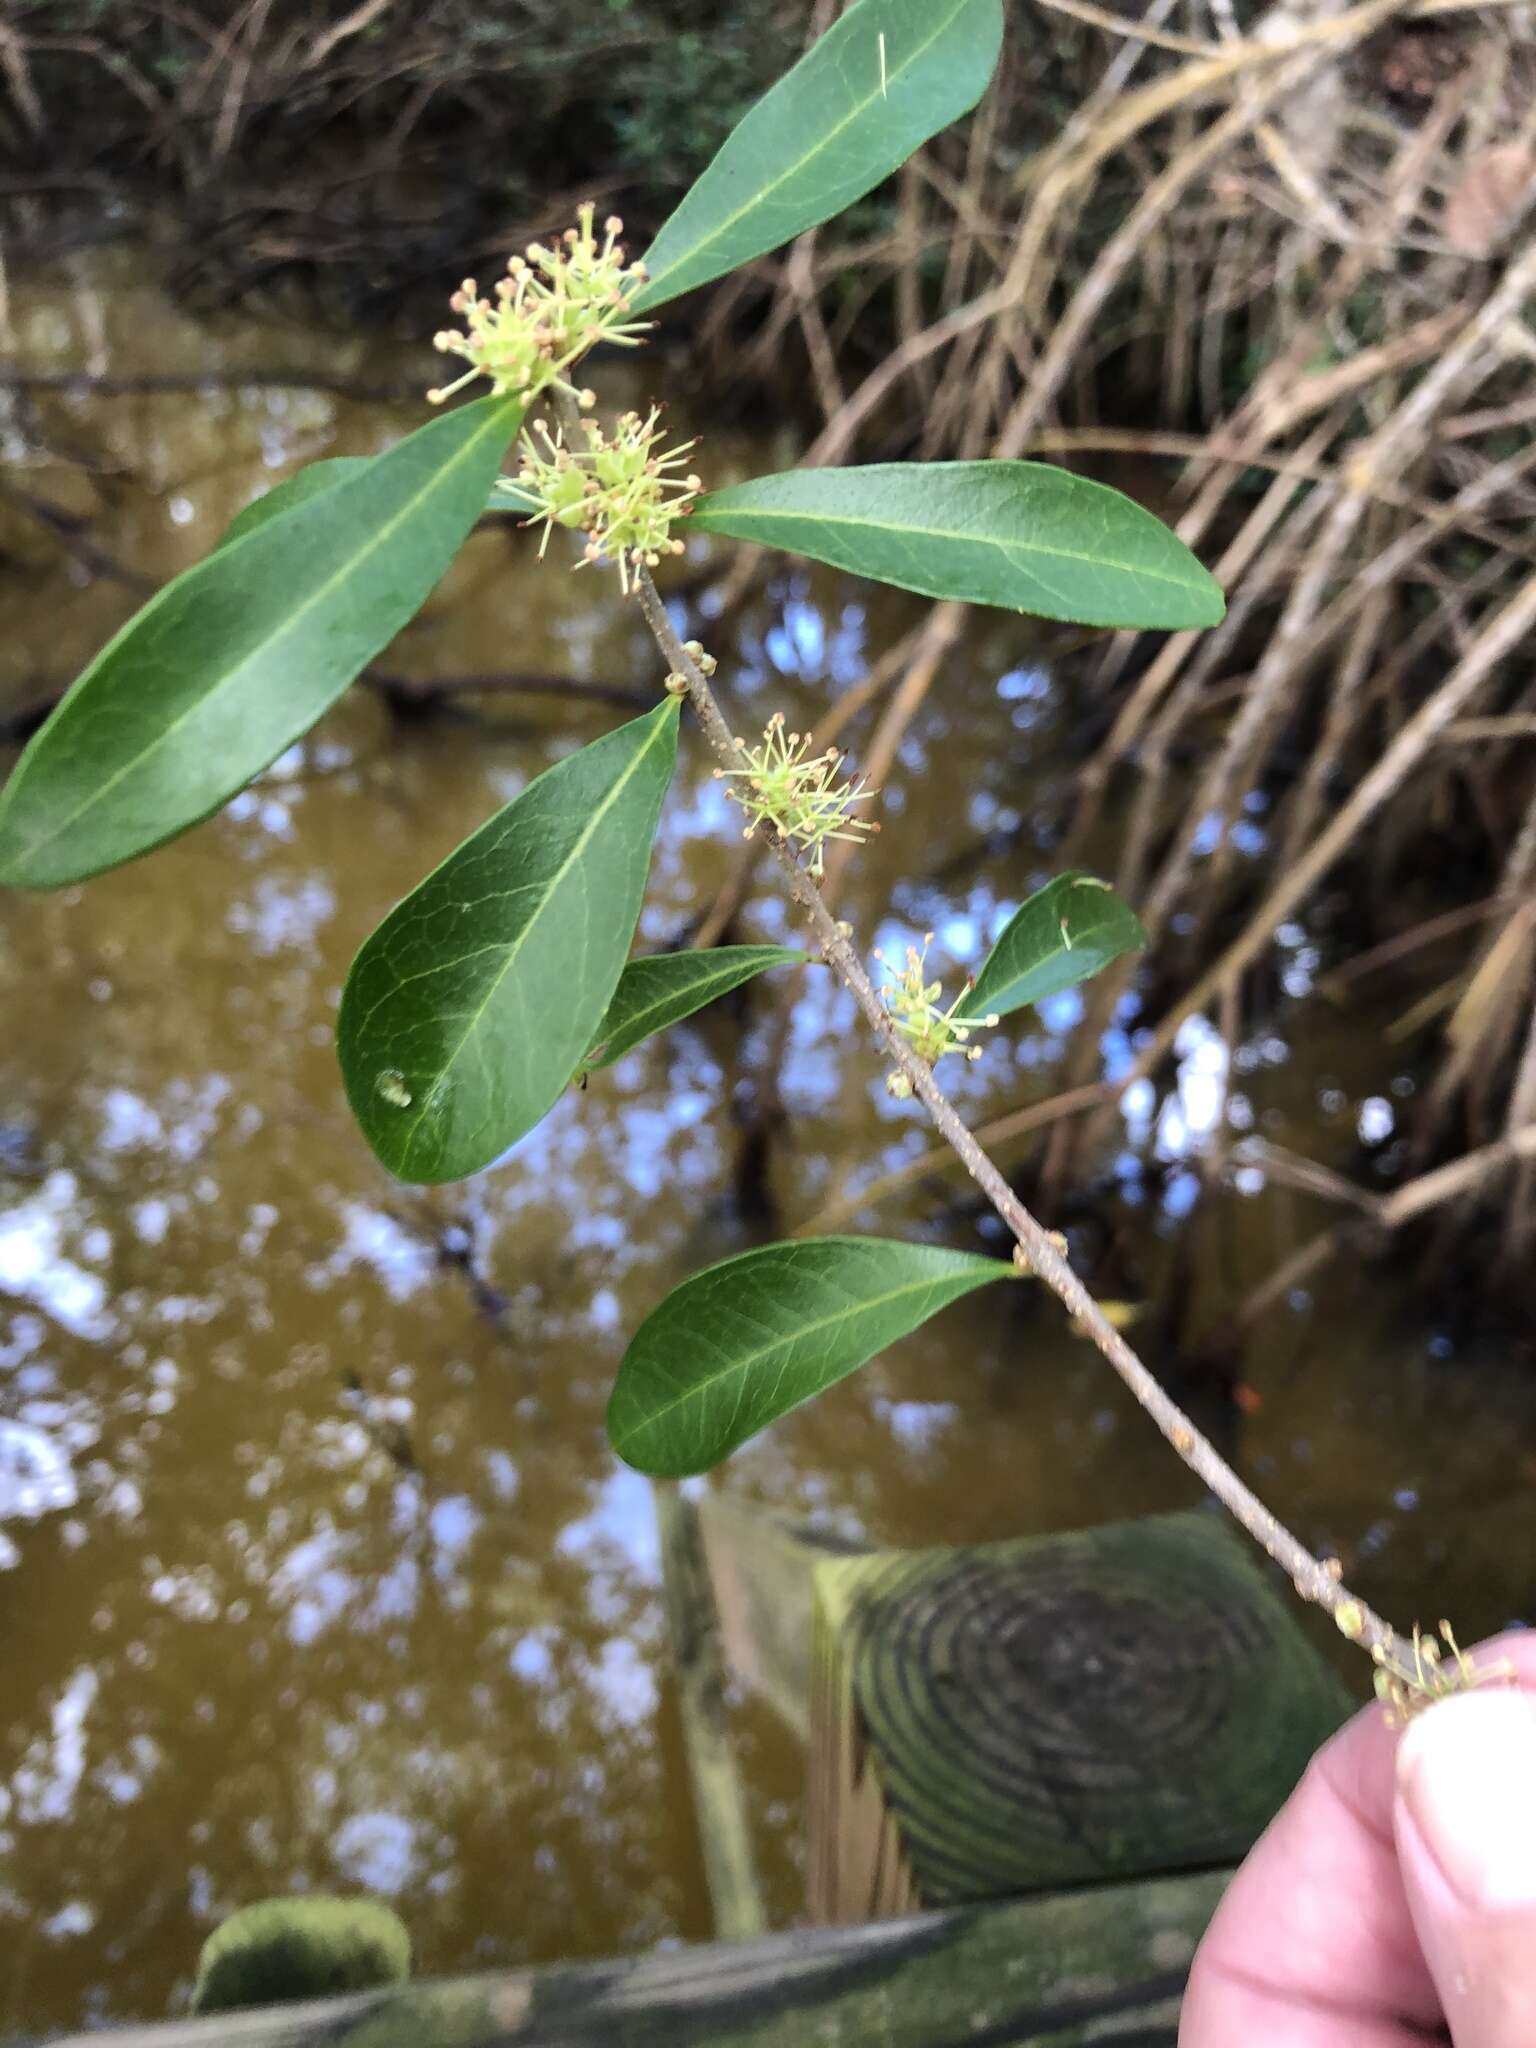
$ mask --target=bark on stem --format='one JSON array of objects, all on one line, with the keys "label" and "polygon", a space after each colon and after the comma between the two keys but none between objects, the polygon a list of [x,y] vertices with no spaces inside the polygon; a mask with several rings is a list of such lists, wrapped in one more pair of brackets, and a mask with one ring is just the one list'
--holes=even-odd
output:
[{"label": "bark on stem", "polygon": [[[1400,1662],[1409,1654],[1389,1624],[1353,1593],[1272,1514],[1175,1403],[1104,1314],[1045,1229],[1029,1211],[967,1127],[928,1069],[895,1029],[844,927],[836,922],[791,848],[776,840],[771,844],[794,901],[804,911],[825,958],[851,993],[887,1057],[906,1078],[936,1127],[1011,1231],[1028,1267],[1055,1295],[1098,1348],[1185,1464],[1206,1484],[1239,1523],[1291,1576],[1299,1593],[1331,1614],[1345,1635],[1369,1651]],[[708,679],[680,640],[649,572],[642,565],[633,572],[641,609],[671,671],[683,678],[689,700],[717,757],[725,768],[739,772],[746,764],[745,752],[725,720]]]}]

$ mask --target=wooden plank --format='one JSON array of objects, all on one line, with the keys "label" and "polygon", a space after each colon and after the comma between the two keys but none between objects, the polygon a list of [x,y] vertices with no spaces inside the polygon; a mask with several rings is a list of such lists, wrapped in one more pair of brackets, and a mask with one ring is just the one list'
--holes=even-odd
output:
[{"label": "wooden plank", "polygon": [[1175,2048],[1178,2002],[1189,1959],[1225,1883],[1225,1873],[1206,1874],[942,1912],[857,1929],[815,1930],[620,1961],[416,1984],[374,1994],[74,2037],[51,2048],[357,2048],[811,2048],[1089,2048]]},{"label": "wooden plank", "polygon": [[864,1554],[868,1548],[791,1520],[723,1491],[705,1494],[697,1504],[698,1523],[719,1621],[722,1657],[729,1674],[763,1697],[803,1740],[809,1737],[811,1717],[812,1568],[827,1556]]},{"label": "wooden plank", "polygon": [[1246,1553],[1213,1517],[1192,1514],[1135,1521],[1046,1539],[829,1561],[817,1566],[816,1725],[810,1745],[808,1904],[813,1923],[856,1922],[915,1903],[933,1906],[1015,1895],[1076,1881],[1111,1880],[1237,1861],[1290,1792],[1312,1752],[1349,1711],[1348,1697]]},{"label": "wooden plank", "polygon": [[747,1803],[730,1729],[713,1596],[703,1559],[694,1509],[674,1482],[657,1482],[654,1491],[675,1678],[696,1821],[716,1934],[723,1939],[747,1938],[765,1932],[767,1924],[758,1881]]},{"label": "wooden plank", "polygon": [[855,1703],[851,1662],[846,1654],[844,1581],[833,1570],[817,1581],[812,1649],[813,1721],[808,1741],[806,1914],[812,1924],[853,1924],[913,1913],[923,1904],[897,1820],[872,1757],[867,1727]]}]

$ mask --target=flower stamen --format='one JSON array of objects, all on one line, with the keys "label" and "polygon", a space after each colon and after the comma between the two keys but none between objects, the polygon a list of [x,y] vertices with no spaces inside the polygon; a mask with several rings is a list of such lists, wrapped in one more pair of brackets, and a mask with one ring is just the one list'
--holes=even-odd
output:
[{"label": "flower stamen", "polygon": [[771,717],[759,746],[743,749],[748,766],[714,772],[735,785],[727,793],[747,811],[748,821],[743,836],[750,839],[764,825],[785,842],[806,852],[808,872],[816,879],[823,877],[825,844],[830,840],[857,844],[879,829],[878,822],[854,816],[853,806],[872,800],[876,793],[860,779],[839,782],[838,778],[844,757],[833,747],[812,757],[810,736],[786,731],[782,712]]},{"label": "flower stamen", "polygon": [[444,329],[433,338],[438,351],[462,357],[471,365],[456,381],[427,393],[430,402],[438,405],[481,374],[489,379],[494,394],[519,396],[526,403],[553,386],[580,400],[584,397],[565,380],[564,371],[600,341],[632,347],[650,325],[630,315],[627,295],[647,277],[642,263],[628,264],[617,238],[623,224],[615,216],[606,221],[601,241],[594,227],[595,207],[589,202],[578,208],[578,224],[550,246],[531,242],[523,254],[513,256],[489,297],[481,297],[475,279],[465,279],[449,304],[464,320],[464,330]]},{"label": "flower stamen", "polygon": [[1459,1647],[1450,1623],[1442,1619],[1438,1625],[1439,1635],[1423,1632],[1416,1623],[1413,1630],[1413,1654],[1411,1664],[1381,1649],[1371,1652],[1376,1665],[1375,1691],[1385,1707],[1388,1726],[1403,1725],[1436,1701],[1483,1684],[1509,1682],[1517,1675],[1509,1659],[1480,1665]]},{"label": "flower stamen", "polygon": [[[887,978],[880,995],[895,1029],[929,1069],[953,1051],[972,1061],[980,1057],[984,1048],[969,1043],[974,1030],[993,1027],[1000,1021],[996,1014],[962,1019],[956,1014],[969,991],[968,982],[947,1008],[942,1007],[942,982],[927,979],[926,955],[934,934],[928,933],[921,949],[907,947],[902,972]],[[887,1088],[893,1096],[903,1100],[912,1094],[911,1080],[898,1069],[887,1076]],[[878,949],[873,956],[884,967],[891,965]]]},{"label": "flower stamen", "polygon": [[661,453],[659,411],[654,406],[645,418],[632,411],[621,416],[609,435],[591,420],[582,422],[586,448],[573,451],[561,431],[552,434],[541,422],[519,442],[520,466],[514,485],[539,502],[528,523],[542,524],[541,557],[554,524],[586,532],[583,562],[616,562],[627,595],[632,567],[656,567],[664,554],[682,554],[685,543],[671,534],[674,523],[688,514],[702,481],[696,474],[677,475],[695,444],[691,441]]}]

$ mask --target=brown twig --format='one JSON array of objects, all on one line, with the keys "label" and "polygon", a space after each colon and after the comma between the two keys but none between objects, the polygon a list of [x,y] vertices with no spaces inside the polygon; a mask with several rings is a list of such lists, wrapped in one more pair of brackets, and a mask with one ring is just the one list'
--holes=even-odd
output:
[{"label": "brown twig", "polygon": [[[931,1147],[901,1166],[855,1188],[846,1190],[790,1231],[795,1238],[836,1232],[869,1208],[877,1206],[915,1184],[962,1164],[947,1143]],[[1008,1113],[979,1127],[974,1134],[978,1144],[994,1153],[1061,1120],[1097,1106],[1119,1092],[1107,1083],[1093,1083],[1057,1093],[1048,1099]]]},{"label": "brown twig", "polygon": [[[1279,1521],[1175,1403],[1104,1314],[1047,1229],[1036,1220],[967,1127],[928,1069],[897,1031],[850,941],[848,930],[834,920],[815,885],[787,845],[775,840],[771,845],[794,902],[803,911],[822,952],[859,1007],[880,1046],[924,1106],[937,1130],[987,1197],[1016,1240],[1016,1261],[1055,1293],[1081,1332],[1090,1338],[1186,1465],[1211,1489],[1248,1533],[1287,1570],[1301,1595],[1326,1609],[1350,1639],[1386,1658],[1402,1654],[1395,1632]],[[741,772],[747,757],[724,718],[706,675],[680,640],[648,571],[641,567],[634,578],[641,608],[671,672],[683,679],[689,701],[716,756],[727,770]]]},{"label": "brown twig", "polygon": [[1125,1086],[1151,1073],[1169,1053],[1180,1026],[1255,958],[1275,929],[1310,892],[1371,815],[1382,805],[1497,666],[1536,626],[1536,579],[1533,575],[1482,629],[1469,652],[1402,730],[1296,865],[1278,881],[1237,937],[1169,1010],[1125,1077]]},{"label": "brown twig", "polygon": [[[1282,1301],[1342,1251],[1369,1246],[1421,1216],[1469,1193],[1512,1165],[1528,1166],[1536,1156],[1535,1122],[1410,1181],[1386,1197],[1361,1189],[1351,1189],[1350,1207],[1362,1212],[1328,1226],[1302,1244],[1222,1319],[1219,1328],[1200,1345],[1202,1350],[1218,1356],[1238,1350]],[[1314,1182],[1308,1191],[1324,1192]]]}]

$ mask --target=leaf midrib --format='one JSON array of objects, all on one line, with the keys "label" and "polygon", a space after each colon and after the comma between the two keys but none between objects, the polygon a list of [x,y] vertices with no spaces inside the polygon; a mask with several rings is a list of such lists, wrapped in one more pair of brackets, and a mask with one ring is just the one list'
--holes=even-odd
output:
[{"label": "leaf midrib", "polygon": [[[613,1039],[630,1030],[639,1022],[665,1010],[672,998],[665,994],[640,1009],[632,1011],[606,1040],[595,1039],[589,1051],[604,1051]],[[694,994],[715,980],[727,981],[744,964],[738,960],[726,964],[714,963],[708,973],[701,973],[695,981],[681,985],[672,994],[680,994],[685,985],[689,994]],[[788,965],[792,960],[808,957],[794,949],[779,949],[763,948],[764,952],[776,955],[761,962],[760,972],[774,965]],[[597,1027],[601,1032],[603,1019]],[[707,1006],[702,1003],[696,1007],[702,1008]]]},{"label": "leaf midrib", "polygon": [[[750,1371],[775,1351],[797,1343],[856,1315],[876,1310],[911,1294],[926,1292],[944,1283],[947,1276],[936,1274],[926,1279],[908,1282],[884,1294],[862,1299],[858,1305],[798,1326],[793,1335],[774,1339],[651,1411],[631,1441],[645,1430],[656,1426],[685,1406],[712,1391],[720,1382]],[[1010,1269],[999,1261],[997,1274],[986,1278],[1009,1278]],[[977,1285],[986,1283],[980,1274],[974,1276]]]},{"label": "leaf midrib", "polygon": [[700,974],[695,980],[678,986],[670,996],[665,994],[628,1014],[613,1035],[618,1036],[620,1031],[628,1031],[636,1025],[666,1009],[670,1001],[685,990],[690,996],[709,986],[715,981],[727,979],[742,964],[737,962],[727,966],[714,965],[708,973]]},{"label": "leaf midrib", "polygon": [[[1022,970],[1014,970],[1009,979],[1020,979],[1026,974],[1034,971],[1034,966],[1064,955],[1093,948],[1102,942],[1104,934],[1113,932],[1115,921],[1107,919],[1080,932],[1073,934],[1070,945],[1059,938],[1039,954],[1037,962]],[[977,978],[978,987],[990,962],[985,963]]]},{"label": "leaf midrib", "polygon": [[[167,744],[186,723],[225,693],[254,662],[263,658],[318,604],[384,544],[402,523],[475,452],[487,434],[498,428],[502,415],[494,413],[465,445],[419,489],[358,553],[352,556],[298,608],[284,615],[283,624],[157,733],[142,749],[127,758],[68,815],[54,822],[49,830],[28,842],[22,859],[29,861],[103,801],[121,781]],[[19,768],[6,794],[23,787],[30,778]],[[338,482],[334,491],[360,486],[367,480],[361,477]],[[216,550],[201,566],[227,562],[231,557]],[[255,541],[272,523],[243,537],[244,541]],[[333,491],[316,492],[313,503],[328,499]],[[113,651],[110,644],[97,661],[104,662]],[[141,612],[124,633],[145,616]],[[243,540],[237,540],[231,554],[237,552]]]},{"label": "leaf midrib", "polygon": [[[995,951],[983,965],[970,989],[963,998],[958,1016],[973,1016],[1007,997],[1012,989],[1026,981],[1043,967],[1065,955],[1093,948],[1100,935],[1113,930],[1117,920],[1111,916],[1090,927],[1079,936],[1075,936],[1070,948],[1059,941],[1024,969],[1010,972],[1000,985],[986,986],[987,973],[997,956]],[[1119,949],[1123,952],[1137,950],[1133,942]],[[1086,979],[1099,969],[1090,967],[1080,979]],[[1025,1002],[1036,1000],[1024,997]]]},{"label": "leaf midrib", "polygon": [[[1071,949],[1061,948],[1025,970],[1010,974],[1006,981],[987,988],[980,975],[956,1014],[960,1021],[970,1021],[1006,1002],[1008,1007],[1001,1013],[1007,1015],[1016,1009],[1046,998],[1025,995],[1016,1001],[1009,1001],[1016,989],[1026,983],[1045,965],[1053,964],[1069,951],[1075,952],[1079,949],[1075,946]],[[1092,977],[1108,961],[1100,961],[1087,967],[1068,988]],[[1062,990],[1053,993],[1066,993]]]},{"label": "leaf midrib", "polygon": [[[925,527],[914,524],[901,525],[837,511],[775,508],[750,504],[724,508],[727,516],[743,516],[763,520],[810,520],[840,526],[865,528],[883,533],[932,541],[971,542],[1008,554],[1018,550],[1167,583],[1177,589],[1199,591],[1205,587],[1197,580],[1175,576],[1162,570],[1030,540],[1008,540],[989,533]],[[693,522],[707,532],[712,501],[704,499],[696,509]]]},{"label": "leaf midrib", "polygon": [[826,149],[832,146],[851,123],[861,117],[877,98],[887,97],[890,84],[903,76],[947,30],[957,15],[973,0],[956,0],[928,40],[915,47],[903,63],[886,71],[886,92],[871,91],[864,99],[856,103],[836,126],[825,132],[817,144],[767,185],[761,186],[709,235],[695,242],[685,254],[674,261],[667,271],[649,279],[644,294],[637,300],[644,310],[666,301],[653,297],[654,288],[725,237],[742,219],[760,207],[785,182],[798,175]]},{"label": "leaf midrib", "polygon": [[[407,1160],[444,1080],[456,1066],[526,942],[530,932],[548,908],[550,898],[584,850],[599,824],[646,760],[658,737],[670,729],[662,720],[637,751],[590,818],[567,855],[540,890],[539,899],[509,947],[505,961],[487,985],[484,995],[470,1017],[453,1051],[442,1063],[437,1078],[425,1095],[421,1110],[403,1141],[401,1159]],[[440,963],[435,972],[442,972],[446,963]]]}]

